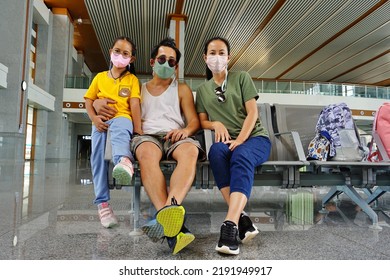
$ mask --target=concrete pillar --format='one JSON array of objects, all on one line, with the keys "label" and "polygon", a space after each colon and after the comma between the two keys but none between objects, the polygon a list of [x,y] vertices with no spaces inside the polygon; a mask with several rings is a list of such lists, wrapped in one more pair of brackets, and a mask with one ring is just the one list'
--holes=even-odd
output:
[{"label": "concrete pillar", "polygon": [[178,69],[176,74],[179,81],[184,81],[184,58],[185,56],[184,51],[185,25],[187,18],[187,16],[179,14],[170,14],[172,15],[168,15],[169,27],[169,36],[175,40],[176,44],[182,55],[180,60]]},{"label": "concrete pillar", "polygon": [[[31,22],[33,7],[33,1],[28,0],[24,1],[2,1],[0,11],[1,24],[0,33],[0,63],[8,68],[6,88],[0,88],[0,191],[2,198],[2,202],[0,205],[0,236],[12,229],[16,221],[20,220],[20,203],[23,191],[24,173],[24,150],[27,97],[27,91],[22,91],[21,86],[22,80],[28,80],[29,59],[28,50],[30,39]],[[15,212],[10,216],[10,209],[19,209]]]},{"label": "concrete pillar", "polygon": [[70,159],[70,152],[68,134],[68,122],[65,116],[62,112],[63,103],[64,85],[65,76],[72,67],[68,64],[72,64],[73,36],[73,25],[66,9],[53,9],[53,27],[51,44],[50,75],[49,93],[56,98],[54,106],[55,108],[53,112],[49,112],[48,121],[48,125],[46,159]]},{"label": "concrete pillar", "polygon": [[51,65],[52,43],[52,30],[53,16],[50,12],[49,20],[49,24],[38,24],[37,31],[38,35],[37,38],[36,55],[37,53],[35,72],[35,84],[39,87],[49,93],[49,85],[51,69]]}]

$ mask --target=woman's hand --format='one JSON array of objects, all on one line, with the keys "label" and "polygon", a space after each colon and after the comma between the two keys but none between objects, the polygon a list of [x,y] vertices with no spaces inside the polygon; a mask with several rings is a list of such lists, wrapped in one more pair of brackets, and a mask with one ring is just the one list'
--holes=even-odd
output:
[{"label": "woman's hand", "polygon": [[216,121],[212,123],[213,130],[215,131],[215,142],[224,142],[229,141],[231,137],[230,136],[228,131],[224,125],[220,122],[218,121]]},{"label": "woman's hand", "polygon": [[228,145],[229,145],[229,149],[232,151],[238,146],[244,143],[246,141],[244,141],[239,138],[238,138],[234,140],[230,140],[223,142]]}]

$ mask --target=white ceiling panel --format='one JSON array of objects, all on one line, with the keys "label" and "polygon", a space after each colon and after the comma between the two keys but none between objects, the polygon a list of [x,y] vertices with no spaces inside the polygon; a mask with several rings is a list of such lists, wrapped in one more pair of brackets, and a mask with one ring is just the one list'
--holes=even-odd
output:
[{"label": "white ceiling panel", "polygon": [[371,81],[370,84],[374,81],[378,81],[383,72],[386,76],[390,70],[390,53],[385,55],[368,63],[363,67],[359,67],[352,71],[333,80],[335,82],[339,82],[360,83],[360,81]]},{"label": "white ceiling panel", "polygon": [[342,0],[338,1],[322,0],[146,0],[84,0],[105,59],[108,63],[108,51],[115,37],[122,35],[131,37],[137,45],[136,71],[143,74],[150,74],[149,58],[151,48],[169,34],[167,19],[170,14],[176,13],[186,16],[184,56],[184,73],[186,78],[205,76],[205,64],[202,58],[204,43],[211,37],[219,36],[227,38],[230,42],[232,59],[230,65],[230,71],[248,71],[254,79],[278,79],[283,80],[324,82],[331,81],[363,83],[368,81],[373,84],[390,84],[390,76],[385,65],[376,69],[371,68],[376,59],[381,62],[389,49],[390,23],[390,0]]}]

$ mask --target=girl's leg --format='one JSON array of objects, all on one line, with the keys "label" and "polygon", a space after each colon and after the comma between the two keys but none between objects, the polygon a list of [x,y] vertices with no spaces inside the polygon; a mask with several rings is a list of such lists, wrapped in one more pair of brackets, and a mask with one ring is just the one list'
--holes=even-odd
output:
[{"label": "girl's leg", "polygon": [[133,130],[133,126],[132,121],[124,117],[118,117],[108,121],[111,138],[112,151],[113,155],[113,162],[115,166],[118,163],[122,157],[127,157],[134,163],[134,158],[130,151],[130,143],[132,136]]},{"label": "girl's leg", "polygon": [[130,142],[132,135],[133,128],[132,121],[124,117],[118,117],[110,120],[109,124],[109,128],[111,136],[111,141],[113,157],[113,161],[115,165],[112,175],[115,180],[115,185],[130,185],[134,172],[134,168],[132,162],[134,162],[134,158],[130,151]]},{"label": "girl's leg", "polygon": [[91,143],[92,147],[91,156],[91,164],[93,179],[94,188],[95,196],[94,204],[98,204],[109,201],[110,197],[108,183],[108,163],[104,159],[104,154],[106,139],[106,132],[100,132],[92,125],[92,138]]},{"label": "girl's leg", "polygon": [[108,168],[109,164],[104,158],[104,154],[107,132],[100,132],[96,130],[95,126],[92,126],[92,138],[91,145],[92,143],[91,163],[93,178],[95,197],[94,204],[98,205],[98,212],[100,220],[102,225],[107,228],[112,227],[118,224],[117,219],[114,214],[111,207],[108,202],[110,199],[110,195],[108,183]]}]

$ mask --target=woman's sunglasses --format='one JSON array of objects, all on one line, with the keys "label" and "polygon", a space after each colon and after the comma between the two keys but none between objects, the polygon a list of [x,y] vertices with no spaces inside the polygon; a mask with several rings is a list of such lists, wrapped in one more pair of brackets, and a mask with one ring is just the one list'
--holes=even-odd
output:
[{"label": "woman's sunglasses", "polygon": [[161,66],[163,64],[167,62],[168,60],[168,65],[171,67],[173,67],[177,65],[177,61],[175,59],[171,58],[170,58],[167,60],[167,56],[163,55],[159,57],[156,57],[156,59]]},{"label": "woman's sunglasses", "polygon": [[214,91],[217,97],[218,102],[223,103],[226,101],[226,96],[224,95],[225,91],[224,89],[223,91],[221,86],[220,86],[216,88],[215,89]]},{"label": "woman's sunglasses", "polygon": [[217,97],[218,102],[220,103],[224,103],[226,101],[226,97],[224,93],[226,92],[226,80],[228,79],[225,79],[221,86],[218,87],[214,89],[214,91]]}]

